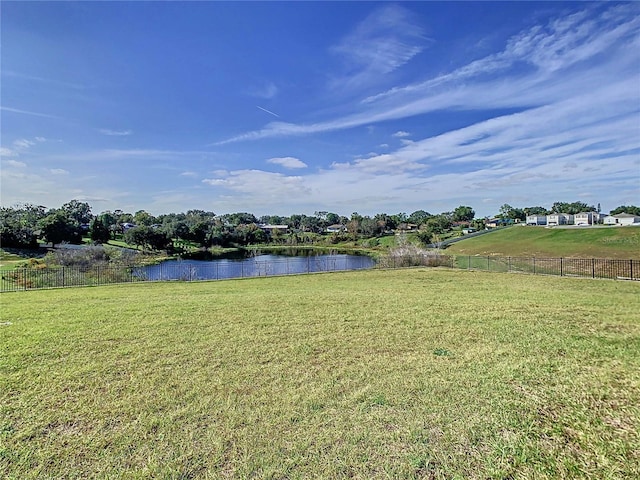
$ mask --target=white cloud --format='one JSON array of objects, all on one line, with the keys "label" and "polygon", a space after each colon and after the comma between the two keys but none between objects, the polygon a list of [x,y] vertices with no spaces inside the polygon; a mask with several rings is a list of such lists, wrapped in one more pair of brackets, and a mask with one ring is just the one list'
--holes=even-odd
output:
[{"label": "white cloud", "polygon": [[55,169],[49,169],[48,172],[54,175],[66,175],[70,173],[66,170],[58,168],[53,168]]},{"label": "white cloud", "polygon": [[250,89],[249,92],[250,95],[255,97],[260,98],[267,100],[272,99],[277,96],[279,90],[277,86],[272,82],[265,82],[264,84]]},{"label": "white cloud", "polygon": [[275,164],[291,169],[295,169],[306,168],[308,165],[297,158],[293,157],[280,157],[278,158],[272,158],[267,160],[267,163]]},{"label": "white cloud", "polygon": [[181,173],[180,172],[180,176],[189,177],[197,177],[197,173],[192,171],[185,171]]},{"label": "white cloud", "polygon": [[397,131],[391,136],[398,138],[407,137],[411,135],[409,132],[403,131]]},{"label": "white cloud", "polygon": [[132,134],[132,130],[119,130],[103,129],[99,129],[99,132],[104,135],[111,136],[128,136]]},{"label": "white cloud", "polygon": [[85,86],[77,83],[68,82],[64,81],[56,80],[49,77],[41,77],[33,75],[24,74],[19,72],[11,71],[3,71],[2,74],[3,76],[14,77],[23,80],[33,81],[50,84],[62,87],[65,87],[75,89],[85,89]]},{"label": "white cloud", "polygon": [[[560,102],[568,98],[591,93],[595,90],[613,89],[627,81],[638,82],[637,57],[634,53],[640,43],[640,17],[634,4],[611,6],[594,20],[587,20],[586,15],[578,14],[537,26],[513,36],[507,43],[503,51],[474,61],[451,72],[403,87],[396,87],[365,99],[352,114],[320,122],[305,124],[271,122],[261,129],[247,132],[217,143],[221,144],[266,138],[313,134],[351,128],[383,121],[410,117],[438,111],[454,111],[459,109],[488,110],[504,108],[523,109]],[[632,89],[625,86],[627,101],[636,105],[638,100],[637,88]]]},{"label": "white cloud", "polygon": [[6,166],[7,166],[19,168],[23,168],[27,166],[27,164],[23,162],[12,160],[7,160],[3,162]]},{"label": "white cloud", "polygon": [[364,85],[377,81],[379,77],[392,72],[408,62],[424,49],[427,42],[422,29],[414,20],[412,12],[400,5],[387,5],[377,9],[364,20],[348,35],[330,50],[334,53],[339,54],[345,61],[346,72],[344,76],[334,80],[334,86],[338,86],[342,89]]},{"label": "white cloud", "polygon": [[304,178],[299,176],[292,176],[252,169],[253,170],[238,170],[228,172],[224,178],[203,179],[202,183],[241,195],[237,200],[246,204],[259,205],[263,207],[290,202],[290,198],[299,198],[310,194],[310,190],[305,184]]},{"label": "white cloud", "polygon": [[26,115],[36,116],[40,117],[49,118],[59,119],[60,117],[48,114],[37,112],[30,111],[2,106],[0,110],[9,112],[14,113]]},{"label": "white cloud", "polygon": [[22,150],[27,149],[36,144],[35,143],[35,142],[25,139],[18,139],[13,142],[13,146],[17,149]]},{"label": "white cloud", "polygon": [[20,156],[20,154],[26,153],[29,149],[37,143],[41,143],[47,140],[43,137],[35,137],[35,139],[31,140],[24,138],[14,140],[12,144],[12,148],[0,147],[0,156],[5,157],[13,157]]},{"label": "white cloud", "polygon": [[17,156],[17,152],[14,151],[14,150],[4,147],[0,147],[0,156],[4,157],[8,157]]}]

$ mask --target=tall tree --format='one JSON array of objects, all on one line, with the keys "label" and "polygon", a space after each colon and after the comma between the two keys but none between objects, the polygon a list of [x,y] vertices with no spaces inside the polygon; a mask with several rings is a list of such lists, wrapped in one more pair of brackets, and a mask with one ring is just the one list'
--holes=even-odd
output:
[{"label": "tall tree", "polygon": [[460,222],[470,222],[475,216],[475,211],[471,207],[467,206],[459,206],[454,210],[452,220]]},{"label": "tall tree", "polygon": [[4,247],[25,248],[37,248],[37,233],[39,220],[45,216],[45,211],[44,207],[38,207],[28,204],[25,204],[14,207],[4,207],[0,208],[0,245]]},{"label": "tall tree", "polygon": [[138,226],[150,226],[156,223],[156,218],[152,215],[144,210],[139,210],[134,214],[133,218],[133,222]]},{"label": "tall tree", "polygon": [[621,213],[625,213],[640,216],[640,207],[631,205],[627,206],[623,205],[616,208],[609,213],[612,215],[616,215]]},{"label": "tall tree", "polygon": [[526,214],[524,210],[519,208],[515,208],[508,204],[503,204],[500,208],[500,217],[505,219],[522,220],[526,220]]},{"label": "tall tree", "polygon": [[51,243],[54,248],[56,244],[64,242],[76,243],[81,241],[80,231],[78,222],[74,219],[69,217],[63,210],[58,210],[50,213],[40,221],[41,235],[46,241]]},{"label": "tall tree", "polygon": [[91,222],[90,229],[90,237],[92,241],[100,244],[109,242],[110,237],[110,232],[108,227],[104,223],[100,215]]},{"label": "tall tree", "polygon": [[60,209],[63,212],[70,218],[76,222],[81,225],[90,223],[93,217],[89,203],[79,201],[74,199],[69,202],[64,204]]},{"label": "tall tree", "polygon": [[423,210],[417,210],[410,214],[407,219],[408,222],[411,223],[418,225],[422,225],[428,218],[432,216],[431,214]]},{"label": "tall tree", "polygon": [[527,215],[546,215],[550,212],[545,208],[540,206],[534,206],[532,207],[525,207],[523,210],[526,216]]},{"label": "tall tree", "polygon": [[560,213],[575,214],[583,212],[591,212],[597,210],[593,205],[589,205],[583,202],[574,202],[570,203],[564,202],[554,202],[551,209],[551,213]]}]

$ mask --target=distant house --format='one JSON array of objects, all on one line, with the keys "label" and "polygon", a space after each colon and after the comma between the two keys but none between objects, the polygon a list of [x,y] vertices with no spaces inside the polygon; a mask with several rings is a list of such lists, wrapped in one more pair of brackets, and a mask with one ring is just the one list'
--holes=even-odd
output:
[{"label": "distant house", "polygon": [[345,226],[341,224],[335,224],[328,226],[325,231],[328,233],[338,233],[343,232],[347,230]]},{"label": "distant house", "polygon": [[127,231],[132,228],[135,228],[136,226],[135,224],[126,222],[122,224],[121,227],[123,233]]},{"label": "distant house", "polygon": [[551,226],[564,225],[569,225],[574,223],[574,215],[565,213],[555,213],[547,216],[547,225]]},{"label": "distant house", "polygon": [[409,223],[401,223],[397,226],[396,230],[397,232],[401,232],[412,231],[418,230],[418,226],[417,224]]},{"label": "distant house", "polygon": [[276,231],[283,233],[287,233],[288,229],[288,225],[268,224],[261,224],[260,223],[259,228],[267,232],[272,233]]},{"label": "distant house", "polygon": [[615,215],[609,215],[604,218],[603,223],[609,225],[629,225],[640,224],[640,216],[626,213],[622,213]]},{"label": "distant house", "polygon": [[574,215],[574,224],[578,226],[592,225],[597,222],[599,218],[599,214],[596,212],[582,212]]},{"label": "distant house", "polygon": [[488,228],[495,228],[508,225],[512,225],[514,223],[513,219],[506,219],[498,217],[493,218],[489,219],[485,222],[485,227]]},{"label": "distant house", "polygon": [[526,225],[547,225],[547,216],[545,215],[527,215],[526,218]]}]

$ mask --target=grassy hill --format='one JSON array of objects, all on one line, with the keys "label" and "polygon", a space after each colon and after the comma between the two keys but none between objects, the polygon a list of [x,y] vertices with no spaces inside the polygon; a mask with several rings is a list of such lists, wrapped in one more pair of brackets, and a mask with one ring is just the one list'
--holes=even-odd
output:
[{"label": "grassy hill", "polygon": [[451,245],[446,249],[447,253],[466,255],[492,255],[532,257],[565,257],[588,258],[640,259],[640,227],[595,227],[573,228],[554,228],[515,226],[510,228],[457,242]]},{"label": "grassy hill", "polygon": [[2,294],[0,337],[0,477],[10,479],[63,478],[463,478],[474,479],[499,478],[640,478],[640,287],[638,283],[432,269],[408,269],[195,283],[165,283]]}]

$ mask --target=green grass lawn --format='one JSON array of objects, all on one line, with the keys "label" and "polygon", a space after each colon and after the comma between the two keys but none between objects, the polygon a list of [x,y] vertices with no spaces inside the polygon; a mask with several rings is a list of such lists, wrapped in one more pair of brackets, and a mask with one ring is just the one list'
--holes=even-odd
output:
[{"label": "green grass lawn", "polygon": [[549,478],[636,479],[640,474],[640,283],[422,268],[396,271],[368,271],[195,283],[168,283],[37,291],[3,294],[0,324],[0,477],[9,479],[62,478],[447,478]]},{"label": "green grass lawn", "polygon": [[14,253],[10,253],[0,249],[0,270],[13,268],[17,265],[25,263],[25,259]]},{"label": "green grass lawn", "polygon": [[466,255],[493,255],[531,257],[531,256],[544,257],[609,258],[614,259],[640,259],[640,227],[595,227],[573,228],[553,228],[518,226],[513,227],[457,242],[446,248],[446,253]]},{"label": "green grass lawn", "polygon": [[26,265],[30,258],[37,258],[43,255],[42,253],[31,250],[24,250],[8,251],[0,248],[0,271],[11,270],[17,267]]}]

